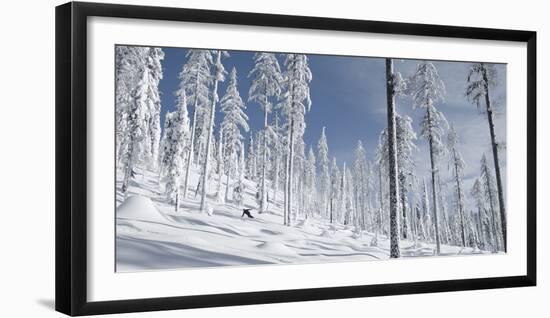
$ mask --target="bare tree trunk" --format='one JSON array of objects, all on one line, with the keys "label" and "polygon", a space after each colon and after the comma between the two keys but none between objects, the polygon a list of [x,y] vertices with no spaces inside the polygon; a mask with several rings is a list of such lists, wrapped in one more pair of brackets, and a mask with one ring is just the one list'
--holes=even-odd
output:
[{"label": "bare tree trunk", "polygon": [[485,100],[490,133],[492,146],[493,157],[494,161],[495,171],[497,182],[497,190],[500,213],[501,229],[502,233],[503,245],[504,252],[508,251],[507,250],[507,223],[505,207],[503,187],[500,169],[500,166],[498,154],[498,145],[496,139],[494,124],[494,118],[493,111],[489,94],[489,90],[488,79],[485,66],[482,73],[484,82],[485,96]]},{"label": "bare tree trunk", "polygon": [[399,214],[398,210],[399,204],[398,177],[396,139],[396,122],[394,77],[393,68],[393,63],[392,59],[386,59],[386,80],[388,128],[388,137],[389,169],[390,199],[390,258],[400,258],[400,249],[399,245],[400,235]]}]

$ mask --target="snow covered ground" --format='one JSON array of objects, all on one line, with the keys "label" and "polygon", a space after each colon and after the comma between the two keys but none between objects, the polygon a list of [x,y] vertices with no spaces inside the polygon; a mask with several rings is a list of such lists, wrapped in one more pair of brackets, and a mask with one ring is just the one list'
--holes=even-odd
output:
[{"label": "snow covered ground", "polygon": [[[214,193],[217,182],[211,182],[209,202],[214,214],[199,213],[200,195],[194,196],[195,189],[189,189],[189,199],[183,201],[177,213],[172,205],[167,204],[163,193],[159,193],[157,175],[146,171],[145,176],[139,175],[131,183],[125,201],[120,190],[121,183],[117,181],[116,238],[116,268],[118,272],[237,265],[247,265],[357,261],[389,259],[389,241],[387,237],[380,235],[376,246],[370,246],[375,234],[364,231],[360,233],[356,232],[353,227],[330,223],[323,219],[311,217],[306,220],[296,220],[293,226],[289,227],[282,225],[281,201],[270,205],[270,213],[258,214],[253,190],[256,186],[248,180],[244,203],[246,207],[251,208],[254,218],[241,218],[242,208],[233,206],[231,202],[225,203],[215,203]],[[416,246],[410,241],[401,241],[401,257],[430,256],[434,255],[434,247],[430,244],[420,244]],[[442,246],[442,255],[472,254],[481,252],[473,249],[453,246]],[[196,170],[190,185],[196,185]]]}]

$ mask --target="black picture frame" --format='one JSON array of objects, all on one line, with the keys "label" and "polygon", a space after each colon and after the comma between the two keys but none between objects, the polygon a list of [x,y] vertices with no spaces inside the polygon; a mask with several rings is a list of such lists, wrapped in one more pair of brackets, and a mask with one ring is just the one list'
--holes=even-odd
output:
[{"label": "black picture frame", "polygon": [[[159,7],[70,2],[56,7],[56,176],[56,288],[55,309],[70,316],[146,311],[288,302],[391,295],[427,293],[526,286],[536,286],[536,32],[511,30],[356,20],[235,12]],[[87,38],[87,18],[91,16],[158,20],[181,21],[326,30],[421,36],[525,42],[527,46],[527,256],[527,274],[523,276],[386,284],[345,287],[303,289],[141,299],[87,302],[87,220],[86,216],[87,200]]]}]

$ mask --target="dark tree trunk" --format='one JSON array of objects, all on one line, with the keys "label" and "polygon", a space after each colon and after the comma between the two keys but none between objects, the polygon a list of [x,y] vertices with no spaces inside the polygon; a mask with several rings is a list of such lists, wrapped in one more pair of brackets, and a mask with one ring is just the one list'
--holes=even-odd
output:
[{"label": "dark tree trunk", "polygon": [[505,206],[504,198],[503,187],[500,169],[500,165],[498,155],[498,145],[496,141],[496,137],[494,125],[494,116],[489,93],[489,89],[487,72],[484,66],[482,74],[484,82],[485,95],[485,99],[487,114],[491,139],[493,156],[494,161],[495,171],[497,182],[497,190],[500,214],[501,228],[502,233],[503,245],[504,253],[507,249],[507,224]]},{"label": "dark tree trunk", "polygon": [[400,258],[400,249],[399,244],[400,237],[399,214],[398,209],[399,201],[397,161],[396,140],[396,122],[395,99],[395,93],[393,67],[393,63],[392,59],[386,59],[386,81],[387,103],[388,131],[389,174],[390,194],[390,258]]},{"label": "dark tree trunk", "polygon": [[[434,222],[435,237],[436,245],[436,254],[439,255],[440,253],[440,238],[439,234],[438,213],[438,205],[436,185],[437,173],[435,162],[434,143],[432,133],[430,130],[429,140],[430,156],[431,169],[432,185],[432,195],[434,211],[433,210]],[[432,118],[432,114],[430,109],[431,105],[428,105],[427,111],[428,119],[431,123]]]}]

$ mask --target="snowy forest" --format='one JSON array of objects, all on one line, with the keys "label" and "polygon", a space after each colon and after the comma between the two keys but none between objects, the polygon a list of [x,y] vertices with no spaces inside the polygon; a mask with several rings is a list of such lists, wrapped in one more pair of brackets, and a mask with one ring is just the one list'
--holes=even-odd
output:
[{"label": "snowy forest", "polygon": [[115,46],[116,268],[121,271],[240,265],[358,261],[406,257],[506,253],[506,65],[481,62],[459,62],[281,53],[131,46]]}]

